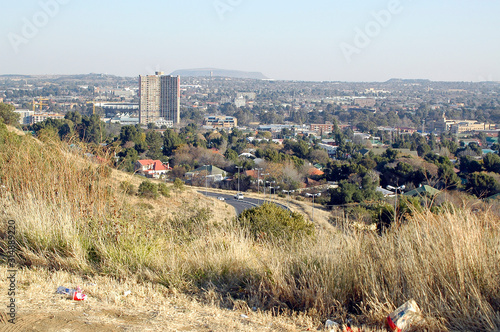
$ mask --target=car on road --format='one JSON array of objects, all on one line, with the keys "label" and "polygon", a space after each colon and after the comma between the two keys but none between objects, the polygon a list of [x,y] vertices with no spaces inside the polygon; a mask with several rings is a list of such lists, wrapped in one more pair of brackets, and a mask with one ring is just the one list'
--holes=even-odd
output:
[{"label": "car on road", "polygon": [[242,193],[238,193],[233,197],[237,200],[242,200],[244,199],[244,195]]},{"label": "car on road", "polygon": [[225,198],[221,196],[218,196],[217,199],[223,201],[225,201]]}]

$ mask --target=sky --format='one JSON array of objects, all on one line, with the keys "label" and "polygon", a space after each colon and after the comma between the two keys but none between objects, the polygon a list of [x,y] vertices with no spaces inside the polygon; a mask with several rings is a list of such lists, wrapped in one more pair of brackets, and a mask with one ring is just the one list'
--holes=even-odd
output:
[{"label": "sky", "polygon": [[3,2],[0,26],[0,74],[77,74],[102,73],[123,76],[137,76],[162,71],[169,73],[179,69],[212,68],[262,72],[267,77],[280,80],[318,81],[385,81],[392,78],[415,79],[430,79],[436,81],[500,81],[500,19],[500,0],[356,0],[352,1],[328,0],[145,0],[22,0]]}]

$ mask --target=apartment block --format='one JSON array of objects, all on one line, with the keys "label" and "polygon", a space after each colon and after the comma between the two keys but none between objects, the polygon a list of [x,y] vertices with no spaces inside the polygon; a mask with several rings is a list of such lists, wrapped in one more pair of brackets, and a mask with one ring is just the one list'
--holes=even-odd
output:
[{"label": "apartment block", "polygon": [[62,120],[64,119],[64,115],[63,114],[51,113],[34,113],[33,118],[33,123],[43,122],[44,121],[50,118],[56,120]]},{"label": "apartment block", "polygon": [[229,116],[209,116],[205,118],[204,125],[209,126],[211,126],[216,129],[221,128],[233,128],[237,127],[237,118]]},{"label": "apartment block", "polygon": [[34,121],[33,117],[34,115],[34,111],[31,111],[27,109],[22,109],[18,110],[13,111],[21,116],[20,117],[19,121],[21,125],[30,125],[34,123],[33,121]]},{"label": "apartment block", "polygon": [[157,72],[153,75],[139,76],[139,94],[140,98],[139,115],[139,120],[140,124],[157,123],[167,123],[176,124],[180,123],[180,76],[174,76],[166,75],[162,72]]},{"label": "apartment block", "polygon": [[323,134],[330,133],[334,131],[335,125],[330,123],[325,123],[327,124],[311,124],[310,126],[310,130],[316,132]]}]

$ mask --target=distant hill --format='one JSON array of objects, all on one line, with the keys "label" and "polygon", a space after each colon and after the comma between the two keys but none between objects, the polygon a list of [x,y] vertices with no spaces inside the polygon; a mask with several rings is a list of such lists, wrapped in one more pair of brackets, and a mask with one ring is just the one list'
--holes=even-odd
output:
[{"label": "distant hill", "polygon": [[397,84],[404,83],[411,84],[420,83],[420,84],[424,83],[425,84],[430,83],[433,81],[426,79],[408,79],[392,78],[394,79],[390,79],[384,83],[399,83]]},{"label": "distant hill", "polygon": [[266,79],[268,78],[259,72],[249,72],[233,70],[228,70],[212,68],[202,68],[200,69],[184,69],[175,71],[170,74],[174,76],[181,75],[179,76],[196,77],[203,77],[212,76],[237,78],[256,79]]}]

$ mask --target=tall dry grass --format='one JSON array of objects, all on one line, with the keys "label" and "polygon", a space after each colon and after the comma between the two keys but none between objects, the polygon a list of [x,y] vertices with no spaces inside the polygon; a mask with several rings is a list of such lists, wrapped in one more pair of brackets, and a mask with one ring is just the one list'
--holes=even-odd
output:
[{"label": "tall dry grass", "polygon": [[276,280],[267,286],[271,298],[292,304],[295,308],[305,310],[312,307],[324,316],[357,313],[366,323],[381,322],[386,314],[409,299],[414,298],[423,309],[430,326],[439,330],[447,327],[456,330],[481,330],[494,331],[500,327],[500,275],[499,271],[500,253],[499,221],[490,215],[477,215],[462,211],[434,215],[428,212],[418,214],[407,224],[399,227],[382,236],[373,233],[355,232],[333,236],[322,234],[314,246],[303,248],[294,252],[275,257],[271,266]]},{"label": "tall dry grass", "polygon": [[[142,207],[129,204],[129,196],[121,192],[105,168],[81,157],[82,152],[57,141],[38,142],[28,137],[20,138],[0,130],[1,183],[4,187],[0,199],[3,220],[14,219],[17,225],[20,261],[26,266],[40,266],[86,274],[96,274],[150,281],[227,305],[243,299],[249,306],[276,312],[302,311],[317,319],[333,318],[344,321],[348,316],[363,323],[380,325],[389,312],[411,298],[415,299],[424,313],[429,330],[460,330],[491,331],[500,328],[500,227],[498,217],[489,212],[478,213],[457,209],[436,215],[428,211],[416,212],[409,222],[394,228],[381,236],[375,233],[355,230],[342,232],[317,227],[315,239],[285,244],[253,240],[244,229],[229,220],[214,220],[209,209],[196,207],[196,200],[182,202],[186,207],[181,213],[149,216]],[[4,236],[0,241],[0,247],[5,250],[6,245]],[[172,194],[172,203],[178,198]]]}]

